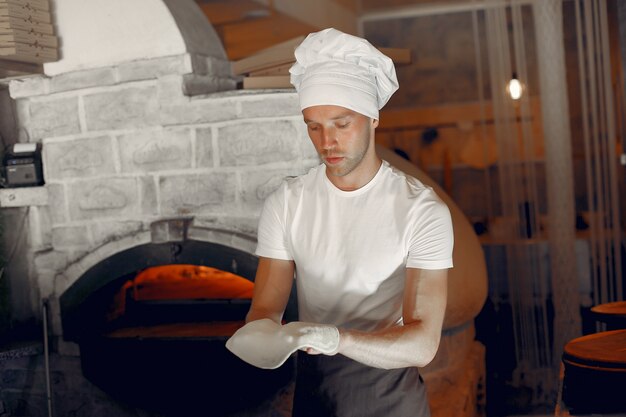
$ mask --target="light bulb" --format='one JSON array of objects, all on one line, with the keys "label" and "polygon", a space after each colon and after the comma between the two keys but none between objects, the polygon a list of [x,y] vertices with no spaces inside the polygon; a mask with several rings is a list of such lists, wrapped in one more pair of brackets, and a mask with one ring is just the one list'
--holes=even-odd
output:
[{"label": "light bulb", "polygon": [[517,100],[521,98],[522,92],[522,85],[519,80],[515,77],[509,81],[507,88],[507,90],[509,94],[513,100]]}]

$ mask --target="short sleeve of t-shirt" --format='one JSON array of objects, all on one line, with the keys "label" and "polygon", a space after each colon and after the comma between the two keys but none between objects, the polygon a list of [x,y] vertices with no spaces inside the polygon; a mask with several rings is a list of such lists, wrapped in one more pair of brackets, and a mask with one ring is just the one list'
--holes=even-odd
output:
[{"label": "short sleeve of t-shirt", "polygon": [[255,252],[256,256],[285,260],[293,260],[287,244],[285,225],[285,205],[286,183],[282,183],[284,184],[266,198],[259,220],[258,233],[258,241],[257,248]]},{"label": "short sleeve of t-shirt", "polygon": [[452,221],[448,207],[437,196],[431,189],[420,201],[415,222],[410,237],[407,267],[425,269],[444,269],[453,267],[452,255],[454,240]]}]

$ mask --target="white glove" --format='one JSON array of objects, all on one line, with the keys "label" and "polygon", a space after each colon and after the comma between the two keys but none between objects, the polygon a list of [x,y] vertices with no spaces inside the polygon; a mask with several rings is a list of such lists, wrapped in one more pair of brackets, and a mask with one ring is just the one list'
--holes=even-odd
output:
[{"label": "white glove", "polygon": [[339,345],[339,331],[335,326],[301,322],[292,322],[282,326],[269,319],[260,319],[248,323],[236,331],[226,342],[227,349],[246,362],[257,367],[265,369],[275,369],[281,366],[295,350],[309,347],[326,354],[335,354]]},{"label": "white glove", "polygon": [[281,328],[288,335],[296,340],[298,345],[297,349],[312,348],[320,352],[328,355],[332,355],[336,354],[338,349],[340,336],[337,327],[330,325],[326,325],[313,323],[301,322],[296,321],[288,323]]}]

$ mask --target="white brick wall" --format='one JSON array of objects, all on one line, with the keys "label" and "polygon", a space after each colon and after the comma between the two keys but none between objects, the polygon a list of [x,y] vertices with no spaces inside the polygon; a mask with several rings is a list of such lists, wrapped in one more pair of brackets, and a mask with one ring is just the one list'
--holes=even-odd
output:
[{"label": "white brick wall", "polygon": [[217,132],[220,166],[251,166],[262,165],[270,163],[287,162],[298,160],[301,156],[298,147],[298,143],[294,139],[298,137],[298,132],[292,121],[286,120],[255,120],[251,121],[244,121],[219,127]]},{"label": "white brick wall", "polygon": [[182,169],[191,169],[192,159],[191,129],[187,128],[167,129],[160,129],[153,130],[144,130],[134,131],[117,136],[118,152],[122,173],[134,173],[164,171]]},{"label": "white brick wall", "polygon": [[113,151],[113,142],[112,137],[99,135],[92,137],[78,137],[74,139],[58,141],[50,140],[44,140],[45,149],[44,158],[45,177],[48,182],[66,179],[82,178],[116,174]]},{"label": "white brick wall", "polygon": [[154,126],[158,124],[158,107],[156,83],[150,82],[141,82],[136,84],[124,85],[116,89],[91,93],[83,96],[86,127],[88,131],[131,129]]},{"label": "white brick wall", "polygon": [[30,122],[26,127],[20,123],[20,128],[28,132],[31,142],[38,141],[43,138],[75,134],[81,131],[78,108],[79,104],[77,97],[57,97],[51,96],[50,98],[42,99],[34,99],[29,102],[28,110]]},{"label": "white brick wall", "polygon": [[[284,177],[301,174],[319,162],[303,128],[296,94],[292,91],[214,91],[234,88],[234,80],[230,78],[230,62],[199,55],[181,55],[65,74],[50,78],[36,77],[10,83],[10,94],[17,101],[18,127],[23,134],[21,140],[42,142],[47,199],[39,204],[36,222],[28,226],[33,236],[24,256],[34,259],[31,282],[40,282],[41,296],[55,300],[90,267],[131,245],[158,239],[150,227],[163,219],[192,218],[191,238],[241,247],[253,252],[258,217],[264,198],[279,185]],[[33,311],[39,310],[36,299]]]}]

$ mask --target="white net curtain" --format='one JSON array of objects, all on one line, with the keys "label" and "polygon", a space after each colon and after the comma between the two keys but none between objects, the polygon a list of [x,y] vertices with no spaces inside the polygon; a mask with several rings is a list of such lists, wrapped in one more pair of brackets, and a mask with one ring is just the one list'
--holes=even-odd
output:
[{"label": "white net curtain", "polygon": [[[531,402],[538,404],[554,403],[559,386],[558,373],[563,346],[570,340],[590,330],[585,324],[585,309],[597,304],[624,299],[622,260],[624,229],[619,189],[624,189],[623,169],[619,165],[621,151],[621,116],[616,110],[616,75],[612,73],[607,4],[606,0],[485,0],[459,3],[447,10],[444,6],[408,10],[402,15],[367,19],[363,26],[364,34],[384,45],[386,34],[421,25],[428,27],[427,18],[437,22],[437,27],[446,27],[445,19],[450,18],[454,25],[467,24],[474,56],[474,93],[467,99],[479,104],[482,119],[473,122],[471,155],[483,159],[472,168],[481,173],[483,206],[478,214],[475,202],[466,212],[470,218],[486,217],[487,233],[482,236],[490,273],[490,300],[496,312],[506,308],[510,319],[497,325],[511,333],[514,366],[506,382],[514,387],[525,387],[531,391]],[[407,143],[409,157],[425,127],[418,125],[389,133],[381,139],[395,148]],[[401,85],[416,80],[429,80],[430,73],[420,71],[418,61],[414,70],[399,73]],[[399,106],[433,105],[432,98],[423,92],[405,99]],[[411,44],[397,45],[412,48],[416,61],[423,57],[428,40],[423,37]],[[513,76],[522,83],[522,97],[513,101],[507,86]],[[463,210],[463,193],[452,195]],[[447,191],[451,192],[444,169],[441,179]],[[456,128],[448,121],[439,131]],[[431,56],[424,59],[432,66],[436,59]],[[395,19],[397,24],[386,26],[385,21]],[[420,97],[428,97],[429,103],[419,103]],[[591,331],[603,330],[593,323]],[[457,131],[470,131],[458,125]],[[494,354],[510,354],[503,350]]]},{"label": "white net curtain", "polygon": [[609,45],[608,21],[606,1],[577,0],[573,2],[576,25],[580,94],[580,105],[582,129],[582,139],[584,146],[588,217],[590,225],[589,239],[591,248],[592,266],[593,304],[599,304],[623,299],[624,291],[623,287],[621,253],[623,230],[621,226],[619,189],[623,187],[624,178],[618,175],[619,152],[625,152],[618,147],[623,141],[616,129],[616,115],[620,120],[623,114],[616,111],[615,100],[623,96],[621,90],[612,87],[622,84],[613,80],[615,76],[611,72],[611,53]]},{"label": "white net curtain", "polygon": [[[500,213],[505,225],[501,230],[505,251],[508,290],[506,295],[511,306],[516,363],[511,382],[514,386],[531,387],[534,403],[548,403],[554,400],[558,384],[557,374],[564,344],[583,333],[581,311],[596,304],[622,300],[624,296],[621,254],[624,229],[620,219],[618,161],[618,146],[621,142],[615,127],[615,109],[608,34],[607,2],[599,0],[508,2],[492,0],[485,10],[486,43],[475,42],[487,50],[498,159],[496,163],[499,181],[499,206],[490,208],[493,213]],[[514,73],[524,85],[525,91],[519,100],[513,100],[503,87]],[[536,39],[535,56],[527,56],[529,48],[525,41]],[[532,110],[534,97],[539,99],[540,118]],[[537,83],[530,84],[532,69],[537,71]],[[548,268],[542,267],[543,257],[549,259]],[[543,164],[543,176],[537,171]]]}]

